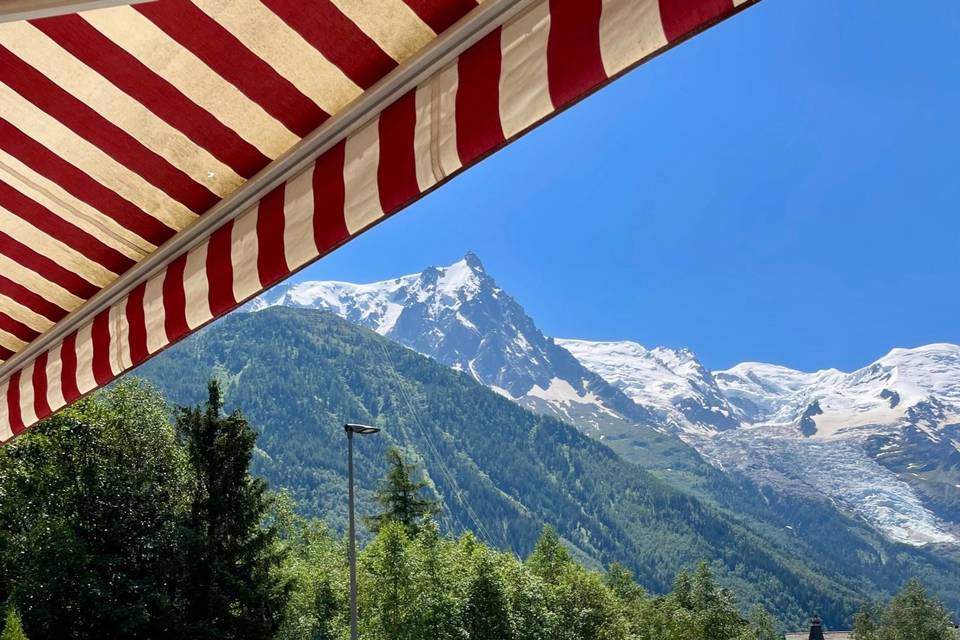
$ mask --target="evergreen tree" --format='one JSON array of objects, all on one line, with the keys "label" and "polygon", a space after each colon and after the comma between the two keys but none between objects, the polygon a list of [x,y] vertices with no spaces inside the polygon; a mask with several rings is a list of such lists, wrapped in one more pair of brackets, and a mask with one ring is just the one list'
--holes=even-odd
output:
[{"label": "evergreen tree", "polygon": [[487,553],[481,552],[475,567],[473,577],[469,584],[466,603],[463,616],[464,626],[470,640],[512,640],[512,633],[506,595],[493,562]]},{"label": "evergreen tree", "polygon": [[421,497],[421,492],[429,486],[426,482],[413,480],[418,465],[406,461],[397,447],[391,447],[386,454],[388,470],[375,497],[383,510],[380,514],[365,519],[368,529],[377,534],[386,522],[397,522],[405,526],[412,536],[416,536],[421,530],[424,522],[439,511],[439,501]]},{"label": "evergreen tree", "polygon": [[693,587],[689,573],[684,569],[675,576],[673,583],[673,590],[672,595],[677,604],[682,608],[692,610],[694,606],[693,601]]},{"label": "evergreen tree", "polygon": [[912,577],[890,602],[883,613],[880,631],[880,640],[955,640],[949,614],[941,603],[929,595],[918,579]]},{"label": "evergreen tree", "polygon": [[17,611],[14,607],[9,607],[4,627],[2,633],[0,633],[0,640],[28,640],[23,629],[20,617]]},{"label": "evergreen tree", "polygon": [[258,639],[270,637],[279,627],[287,597],[287,586],[275,570],[282,560],[275,527],[261,526],[270,506],[265,481],[250,476],[249,467],[257,435],[240,413],[224,415],[220,388],[216,380],[208,383],[208,399],[205,407],[181,408],[176,421],[177,433],[184,444],[194,477],[187,520],[186,584],[182,595],[190,620],[187,634],[193,637],[228,639]]}]

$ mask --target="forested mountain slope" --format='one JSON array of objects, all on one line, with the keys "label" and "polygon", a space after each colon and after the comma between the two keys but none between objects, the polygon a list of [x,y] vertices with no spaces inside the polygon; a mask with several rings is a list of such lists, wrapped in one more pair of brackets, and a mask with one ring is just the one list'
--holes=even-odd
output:
[{"label": "forested mountain slope", "polygon": [[[376,423],[385,433],[357,441],[357,472],[362,500],[368,500],[376,479],[382,475],[384,449],[397,443],[418,453],[445,504],[449,530],[470,529],[493,544],[527,555],[544,524],[551,524],[583,555],[605,565],[617,559],[635,570],[639,581],[655,591],[665,590],[676,571],[706,557],[714,563],[722,580],[749,601],[763,602],[787,623],[797,624],[814,609],[834,620],[847,620],[860,602],[894,590],[908,575],[919,574],[957,608],[957,594],[947,591],[960,569],[952,559],[885,541],[862,525],[836,514],[826,522],[834,548],[814,548],[805,538],[776,528],[777,516],[734,515],[671,486],[564,423],[525,410],[464,375],[325,312],[305,309],[273,308],[253,314],[235,314],[194,335],[138,369],[135,374],[152,380],[176,403],[196,403],[205,378],[214,374],[225,382],[228,408],[240,408],[262,432],[256,470],[275,486],[288,488],[301,505],[336,524],[343,522],[346,466],[343,421]],[[796,518],[808,523],[811,514],[799,513]]]}]

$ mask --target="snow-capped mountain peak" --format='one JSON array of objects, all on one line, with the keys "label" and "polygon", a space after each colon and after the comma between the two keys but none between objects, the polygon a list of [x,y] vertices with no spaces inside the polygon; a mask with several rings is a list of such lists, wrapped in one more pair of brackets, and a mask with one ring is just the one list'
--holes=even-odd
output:
[{"label": "snow-capped mountain peak", "polygon": [[724,371],[709,371],[689,349],[648,348],[631,341],[603,342],[546,338],[522,307],[493,280],[475,254],[444,267],[429,267],[418,273],[373,283],[305,282],[277,287],[246,306],[247,311],[278,305],[327,309],[465,373],[525,407],[560,418],[629,451],[633,431],[650,428],[678,435],[721,469],[740,472],[764,486],[830,500],[859,515],[892,538],[915,544],[960,543],[960,346],[942,343],[892,351],[865,367],[848,373],[834,369],[804,372],[773,364],[745,362]]},{"label": "snow-capped mountain peak", "polygon": [[557,344],[568,350],[587,367],[621,390],[635,402],[643,406],[656,409],[664,423],[684,434],[691,432],[711,433],[738,426],[731,407],[723,396],[709,372],[690,350],[661,347],[650,349],[632,341],[596,342],[568,339],[557,339]]},{"label": "snow-capped mountain peak", "polygon": [[599,429],[600,420],[626,413],[633,420],[650,417],[621,393],[544,335],[518,303],[498,286],[474,253],[468,253],[460,261],[445,267],[428,267],[420,273],[368,284],[336,282],[305,282],[279,287],[263,295],[247,308],[254,311],[277,304],[329,310],[468,374],[502,394],[538,411],[552,413],[566,420]]}]

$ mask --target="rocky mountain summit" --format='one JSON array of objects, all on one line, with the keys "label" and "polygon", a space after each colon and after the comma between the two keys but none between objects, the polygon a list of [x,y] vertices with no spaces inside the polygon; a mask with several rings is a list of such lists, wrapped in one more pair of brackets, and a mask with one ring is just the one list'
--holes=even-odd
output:
[{"label": "rocky mountain summit", "polygon": [[472,252],[454,264],[376,283],[304,282],[277,287],[246,306],[253,311],[277,305],[326,309],[465,373],[523,406],[558,417],[601,439],[618,443],[620,453],[644,445],[633,437],[650,430],[678,436],[720,469],[745,475],[759,486],[794,495],[823,498],[862,518],[889,537],[909,544],[960,544],[960,345],[933,344],[911,349],[896,349],[865,367],[849,373],[831,369],[807,373],[774,364],[742,363],[724,371],[709,371],[689,349],[647,348],[634,342],[594,342],[546,337],[517,301],[497,285]]}]

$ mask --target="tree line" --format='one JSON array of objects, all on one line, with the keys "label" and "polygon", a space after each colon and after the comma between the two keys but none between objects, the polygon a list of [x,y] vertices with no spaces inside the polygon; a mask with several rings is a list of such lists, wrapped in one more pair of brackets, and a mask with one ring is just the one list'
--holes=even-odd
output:
[{"label": "tree line", "polygon": [[[170,410],[163,398],[144,383],[128,380],[73,405],[0,450],[0,603],[7,603],[6,624],[0,640],[71,638],[154,638],[343,640],[348,632],[346,543],[318,519],[301,517],[289,495],[273,492],[249,471],[257,433],[239,413],[225,414],[219,386],[211,382],[204,405]],[[730,591],[718,587],[707,562],[677,576],[670,594],[648,594],[620,564],[601,570],[580,565],[554,530],[547,528],[527,559],[488,547],[469,534],[455,538],[440,532],[434,518],[438,508],[412,464],[396,449],[388,453],[388,472],[377,495],[380,512],[365,520],[374,536],[359,555],[360,633],[364,640],[770,640],[780,637],[775,620],[759,606],[744,614]],[[893,614],[873,608],[858,618],[858,633],[880,632],[887,620],[903,619],[899,605]],[[860,635],[857,640],[901,640],[895,635]],[[943,640],[938,636],[910,636],[927,640]]]}]

